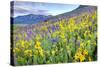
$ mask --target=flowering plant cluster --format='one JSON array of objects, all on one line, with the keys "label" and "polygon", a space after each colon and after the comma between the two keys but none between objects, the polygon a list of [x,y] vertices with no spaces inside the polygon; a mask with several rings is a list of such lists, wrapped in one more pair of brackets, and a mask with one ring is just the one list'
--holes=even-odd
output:
[{"label": "flowering plant cluster", "polygon": [[60,20],[53,22],[51,22],[51,20],[44,22],[38,23],[40,24],[35,24],[27,26],[23,26],[21,27],[16,25],[15,27],[14,25],[14,30],[13,34],[14,40],[13,38],[14,45],[13,50],[13,54],[16,60],[15,63],[17,65],[21,65],[38,64],[46,64],[59,63],[76,62],[94,61],[97,59],[97,25],[97,20],[96,11],[94,11],[94,12],[90,14],[85,13],[78,15],[80,16],[75,16],[68,18],[64,18]]}]

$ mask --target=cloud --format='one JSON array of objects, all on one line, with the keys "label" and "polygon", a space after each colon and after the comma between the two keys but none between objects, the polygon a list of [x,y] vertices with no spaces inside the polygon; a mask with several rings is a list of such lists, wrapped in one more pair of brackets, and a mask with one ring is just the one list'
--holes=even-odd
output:
[{"label": "cloud", "polygon": [[29,10],[22,8],[18,7],[14,7],[14,13],[24,13],[29,12]]},{"label": "cloud", "polygon": [[49,14],[47,10],[35,9],[34,9],[29,11],[31,12],[29,13],[34,14],[45,15],[50,15],[50,12]]},{"label": "cloud", "polygon": [[[36,15],[39,14],[39,15],[50,15],[50,13],[48,13],[48,10],[45,9],[41,9],[39,6],[37,6],[37,4],[32,2],[18,2],[18,1],[17,2],[16,1],[14,2],[13,8],[11,8],[13,10],[13,17],[20,16],[20,15],[27,15],[27,14],[36,14]],[[39,7],[39,8],[38,7]]]}]

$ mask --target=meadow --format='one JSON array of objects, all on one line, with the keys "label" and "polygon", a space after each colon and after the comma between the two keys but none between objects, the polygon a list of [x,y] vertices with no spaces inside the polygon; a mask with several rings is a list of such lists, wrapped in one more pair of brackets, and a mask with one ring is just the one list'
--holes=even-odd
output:
[{"label": "meadow", "polygon": [[78,62],[83,62],[96,61],[97,59],[97,13],[98,12],[94,11],[90,14],[86,13],[85,12],[77,16],[70,17],[68,18],[64,18],[60,20],[58,19],[57,21],[53,22],[50,20],[36,24],[21,26],[19,26],[15,24],[13,34],[13,45],[14,45],[12,49],[13,50],[13,54],[15,59],[15,64],[18,65],[22,65],[45,64],[54,64],[61,63]]}]

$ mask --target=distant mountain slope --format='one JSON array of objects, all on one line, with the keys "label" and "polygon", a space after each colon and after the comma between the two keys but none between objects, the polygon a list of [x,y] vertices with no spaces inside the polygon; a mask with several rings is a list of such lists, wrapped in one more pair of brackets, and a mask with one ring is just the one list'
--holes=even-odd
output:
[{"label": "distant mountain slope", "polygon": [[13,18],[12,19],[14,24],[34,24],[40,22],[44,22],[44,21],[49,19],[50,17],[51,19],[51,14],[50,16],[38,15],[30,14],[28,15],[20,16]]},{"label": "distant mountain slope", "polygon": [[90,14],[96,10],[98,8],[95,6],[89,6],[85,5],[87,6],[81,5],[79,7],[72,11],[65,13],[57,15],[53,17],[52,17],[51,21],[52,20],[51,22],[54,22],[62,19],[67,18],[67,19],[71,17],[77,16],[84,13]]}]

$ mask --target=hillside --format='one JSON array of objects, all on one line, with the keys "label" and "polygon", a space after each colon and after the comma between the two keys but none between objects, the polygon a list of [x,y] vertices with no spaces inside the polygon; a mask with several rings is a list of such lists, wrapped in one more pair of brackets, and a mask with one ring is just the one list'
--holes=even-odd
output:
[{"label": "hillside", "polygon": [[86,14],[91,14],[93,12],[98,8],[94,6],[86,6],[80,5],[79,7],[72,11],[65,13],[52,17],[53,18],[49,20],[53,20],[51,21],[54,22],[58,20],[65,19],[67,19],[71,17],[78,16],[81,14],[88,13]]}]

